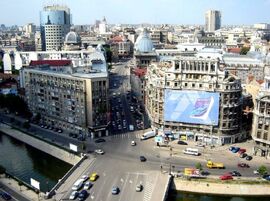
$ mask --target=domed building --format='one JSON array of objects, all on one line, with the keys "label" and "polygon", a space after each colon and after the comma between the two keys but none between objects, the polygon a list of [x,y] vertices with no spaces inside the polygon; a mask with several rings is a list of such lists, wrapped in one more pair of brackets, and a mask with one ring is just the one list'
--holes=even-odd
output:
[{"label": "domed building", "polygon": [[68,51],[75,50],[80,50],[81,48],[81,39],[79,35],[75,32],[74,31],[70,31],[65,37],[64,46],[64,50]]},{"label": "domed building", "polygon": [[136,61],[137,67],[145,67],[149,66],[152,61],[156,61],[157,59],[157,55],[154,48],[152,41],[149,36],[146,29],[144,29],[137,39],[134,46],[134,56]]}]

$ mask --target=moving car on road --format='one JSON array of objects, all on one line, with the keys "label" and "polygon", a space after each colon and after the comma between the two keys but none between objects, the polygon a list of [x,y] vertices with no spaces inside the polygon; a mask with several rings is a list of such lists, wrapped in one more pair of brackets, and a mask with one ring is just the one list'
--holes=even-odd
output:
[{"label": "moving car on road", "polygon": [[138,184],[137,186],[136,184],[136,192],[141,192],[143,187],[142,184]]},{"label": "moving car on road", "polygon": [[131,146],[136,146],[136,142],[135,141],[131,141]]},{"label": "moving car on road", "polygon": [[180,140],[177,142],[177,144],[182,145],[189,145],[185,142]]},{"label": "moving car on road", "polygon": [[105,153],[102,149],[96,149],[95,152],[96,153],[101,155]]},{"label": "moving car on road", "polygon": [[99,138],[95,140],[95,143],[101,143],[107,141],[105,139]]},{"label": "moving car on road", "polygon": [[98,177],[97,173],[95,172],[93,173],[92,173],[90,177],[90,181],[96,181],[96,180]]},{"label": "moving car on road", "polygon": [[141,162],[145,162],[146,160],[147,159],[143,156],[140,156],[140,160]]},{"label": "moving car on road", "polygon": [[120,190],[119,191],[119,187],[115,186],[112,188],[112,194],[114,195],[118,194]]}]

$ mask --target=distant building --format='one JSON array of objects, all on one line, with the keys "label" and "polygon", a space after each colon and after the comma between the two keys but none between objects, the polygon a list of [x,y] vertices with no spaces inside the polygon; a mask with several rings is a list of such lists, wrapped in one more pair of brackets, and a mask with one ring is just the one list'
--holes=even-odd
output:
[{"label": "distant building", "polygon": [[63,49],[66,51],[79,50],[81,49],[81,39],[79,35],[75,32],[72,31],[70,32],[65,36],[64,47]]},{"label": "distant building", "polygon": [[73,67],[71,60],[42,60],[32,61],[29,67],[22,68],[20,71],[21,87],[25,88],[25,97],[31,111],[35,114],[41,114],[41,123],[51,127],[65,130],[65,133],[72,133],[91,136],[94,137],[109,135],[107,128],[109,120],[108,105],[108,77],[107,66],[103,54],[98,52],[93,52],[90,66]]},{"label": "distant building", "polygon": [[50,6],[45,6],[41,12],[40,13],[40,24],[42,43],[42,50],[60,50],[63,45],[65,35],[70,31],[71,21],[70,13],[70,9],[68,7],[59,5],[48,5]]},{"label": "distant building", "polygon": [[99,25],[99,34],[106,34],[107,32],[107,22],[105,17],[103,17],[103,20],[99,23],[98,27]]},{"label": "distant building", "polygon": [[205,15],[205,31],[208,32],[215,32],[213,31],[217,30],[221,28],[221,15],[220,11],[214,10],[208,10]]},{"label": "distant building", "polygon": [[254,151],[254,155],[259,155],[263,156],[268,157],[270,156],[270,77],[265,77],[264,83],[259,92],[257,97],[256,98],[256,103],[253,112],[252,137],[255,142]]}]

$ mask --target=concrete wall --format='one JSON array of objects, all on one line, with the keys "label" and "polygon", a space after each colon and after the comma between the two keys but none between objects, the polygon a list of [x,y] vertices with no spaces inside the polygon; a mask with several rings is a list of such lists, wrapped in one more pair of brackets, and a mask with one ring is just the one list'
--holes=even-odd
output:
[{"label": "concrete wall", "polygon": [[188,192],[198,193],[203,194],[232,195],[249,196],[270,196],[270,183],[268,184],[244,184],[234,183],[236,184],[231,183],[221,182],[219,179],[218,183],[203,181],[204,180],[196,181],[192,181],[181,179],[174,179],[172,187],[174,190]]},{"label": "concrete wall", "polygon": [[27,144],[46,153],[57,158],[66,162],[72,165],[73,165],[79,162],[81,158],[78,156],[74,154],[68,152],[62,149],[47,143],[43,141],[25,134],[24,133],[12,128],[9,126],[5,124],[0,124],[0,131],[1,131],[6,134]]}]

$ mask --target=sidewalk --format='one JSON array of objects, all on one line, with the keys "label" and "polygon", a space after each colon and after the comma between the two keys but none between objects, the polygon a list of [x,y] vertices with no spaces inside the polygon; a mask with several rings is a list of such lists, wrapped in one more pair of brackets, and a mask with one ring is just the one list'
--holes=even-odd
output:
[{"label": "sidewalk", "polygon": [[17,181],[11,178],[6,178],[2,176],[0,176],[0,182],[2,185],[7,187],[16,192],[26,199],[27,200],[35,201],[38,200],[42,201],[45,200],[44,197],[45,194],[41,192],[38,194],[32,190],[27,188],[26,186],[19,186]]}]

